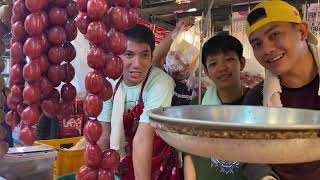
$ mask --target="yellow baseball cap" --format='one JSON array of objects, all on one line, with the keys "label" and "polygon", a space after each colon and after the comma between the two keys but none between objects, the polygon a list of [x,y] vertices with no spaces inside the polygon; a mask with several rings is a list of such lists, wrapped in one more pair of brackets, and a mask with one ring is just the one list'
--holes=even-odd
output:
[{"label": "yellow baseball cap", "polygon": [[[266,0],[256,5],[252,10],[247,17],[246,26],[246,31],[249,38],[251,34],[251,33],[262,27],[267,24],[273,22],[284,22],[301,23],[302,21],[298,10],[294,7],[286,2],[285,2],[281,0]],[[314,34],[309,31],[308,36],[308,42],[315,44],[319,43],[318,42],[317,38]]]}]

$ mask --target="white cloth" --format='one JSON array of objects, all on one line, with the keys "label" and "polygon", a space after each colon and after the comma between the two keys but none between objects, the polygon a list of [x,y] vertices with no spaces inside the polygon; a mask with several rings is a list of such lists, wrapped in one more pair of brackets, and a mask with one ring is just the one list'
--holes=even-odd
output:
[{"label": "white cloth", "polygon": [[280,98],[280,93],[282,92],[279,78],[266,69],[265,71],[265,79],[263,89],[263,106],[276,107],[282,107],[282,104]]},{"label": "white cloth", "polygon": [[[265,78],[263,88],[263,104],[264,106],[273,107],[282,107],[282,105],[280,97],[281,91],[282,93],[279,77],[271,73],[270,71],[266,70],[265,73]],[[316,62],[318,69],[318,73],[320,77],[320,58],[319,60],[320,55],[320,51],[315,45],[311,44],[309,44],[309,47],[314,58]],[[320,97],[320,84],[319,86],[318,94]]]},{"label": "white cloth", "polygon": [[117,150],[120,155],[121,160],[122,159],[126,156],[125,149],[126,144],[125,139],[124,127],[123,120],[123,116],[125,108],[125,98],[126,100],[125,94],[122,89],[122,87],[121,82],[114,96],[113,106],[112,110],[111,121],[111,125],[110,144],[110,148],[116,150]]}]

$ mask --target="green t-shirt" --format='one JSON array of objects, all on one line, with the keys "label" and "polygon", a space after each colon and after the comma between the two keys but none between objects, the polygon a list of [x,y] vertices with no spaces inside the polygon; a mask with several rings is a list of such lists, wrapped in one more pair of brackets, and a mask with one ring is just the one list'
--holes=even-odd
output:
[{"label": "green t-shirt", "polygon": [[[171,101],[174,93],[174,88],[175,84],[173,79],[162,70],[153,66],[150,73],[144,88],[142,96],[144,104],[144,108],[143,112],[140,117],[140,122],[149,123],[149,118],[147,112],[152,109],[160,107],[168,107],[171,105]],[[141,91],[142,82],[135,86],[127,86],[122,80],[121,86],[123,91],[126,97],[125,102],[125,113],[138,103],[140,91]],[[106,122],[111,122],[112,107],[113,103],[111,99],[103,103],[103,109],[101,113],[98,117],[98,120]],[[115,81],[109,80],[114,88],[118,80]]]},{"label": "green t-shirt", "polygon": [[[217,159],[212,158],[208,158],[192,155],[192,160],[195,168],[197,180],[242,180],[246,179],[243,174],[242,172],[242,168],[243,164],[239,162],[233,161],[215,160]],[[215,86],[212,86],[208,87],[206,92],[202,100],[202,105],[221,105],[221,102],[218,95],[217,90]],[[235,104],[240,104],[237,102],[242,102],[238,100],[237,100]],[[241,99],[244,97],[242,95]]]}]

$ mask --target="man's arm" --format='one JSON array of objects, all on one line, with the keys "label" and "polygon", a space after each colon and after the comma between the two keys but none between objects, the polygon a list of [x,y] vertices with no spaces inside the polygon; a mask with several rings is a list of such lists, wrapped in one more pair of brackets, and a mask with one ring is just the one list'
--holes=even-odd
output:
[{"label": "man's arm", "polygon": [[186,18],[181,18],[176,25],[175,29],[166,36],[165,39],[161,40],[159,44],[156,47],[153,52],[153,56],[152,61],[153,65],[161,69],[163,69],[164,62],[168,52],[169,52],[171,45],[173,42],[173,40],[182,29],[184,30],[188,30],[193,24],[194,22],[194,18],[192,17],[184,17]]},{"label": "man's arm", "polygon": [[100,122],[102,126],[102,133],[97,143],[101,149],[102,151],[106,149],[109,149],[110,145],[110,137],[111,127],[109,122],[101,122],[100,120]]},{"label": "man's arm", "polygon": [[133,142],[133,162],[135,177],[135,179],[142,180],[150,180],[151,178],[151,163],[153,147],[154,132],[155,134],[154,128],[152,128],[149,124],[145,123],[139,123],[139,125],[135,136]]},{"label": "man's arm", "polygon": [[184,157],[184,176],[185,180],[196,180],[196,174],[194,165],[192,159],[191,155],[187,154]]}]

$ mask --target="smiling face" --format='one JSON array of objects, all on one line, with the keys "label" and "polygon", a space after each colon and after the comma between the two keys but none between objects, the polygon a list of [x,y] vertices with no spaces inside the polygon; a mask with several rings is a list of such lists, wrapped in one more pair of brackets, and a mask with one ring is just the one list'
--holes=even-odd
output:
[{"label": "smiling face", "polygon": [[123,60],[123,79],[124,83],[128,86],[134,86],[138,84],[144,80],[145,79],[152,64],[152,54],[150,46],[148,43],[143,43],[137,42],[133,40],[128,39],[127,45],[127,49],[126,51],[121,57]]},{"label": "smiling face", "polygon": [[303,61],[304,52],[301,51],[306,47],[307,27],[305,23],[296,24],[284,22],[272,22],[260,28],[252,33],[249,38],[250,43],[253,48],[254,54],[256,58],[262,66],[269,70],[276,75],[282,75],[287,74],[294,70],[298,68],[297,65],[301,59]]},{"label": "smiling face", "polygon": [[243,57],[239,59],[239,56],[233,51],[228,51],[223,53],[221,52],[217,54],[209,54],[206,58],[206,64],[207,68],[205,70],[208,76],[215,84],[219,89],[222,88],[231,88],[240,85],[240,71],[244,68],[245,64],[245,60]]}]

